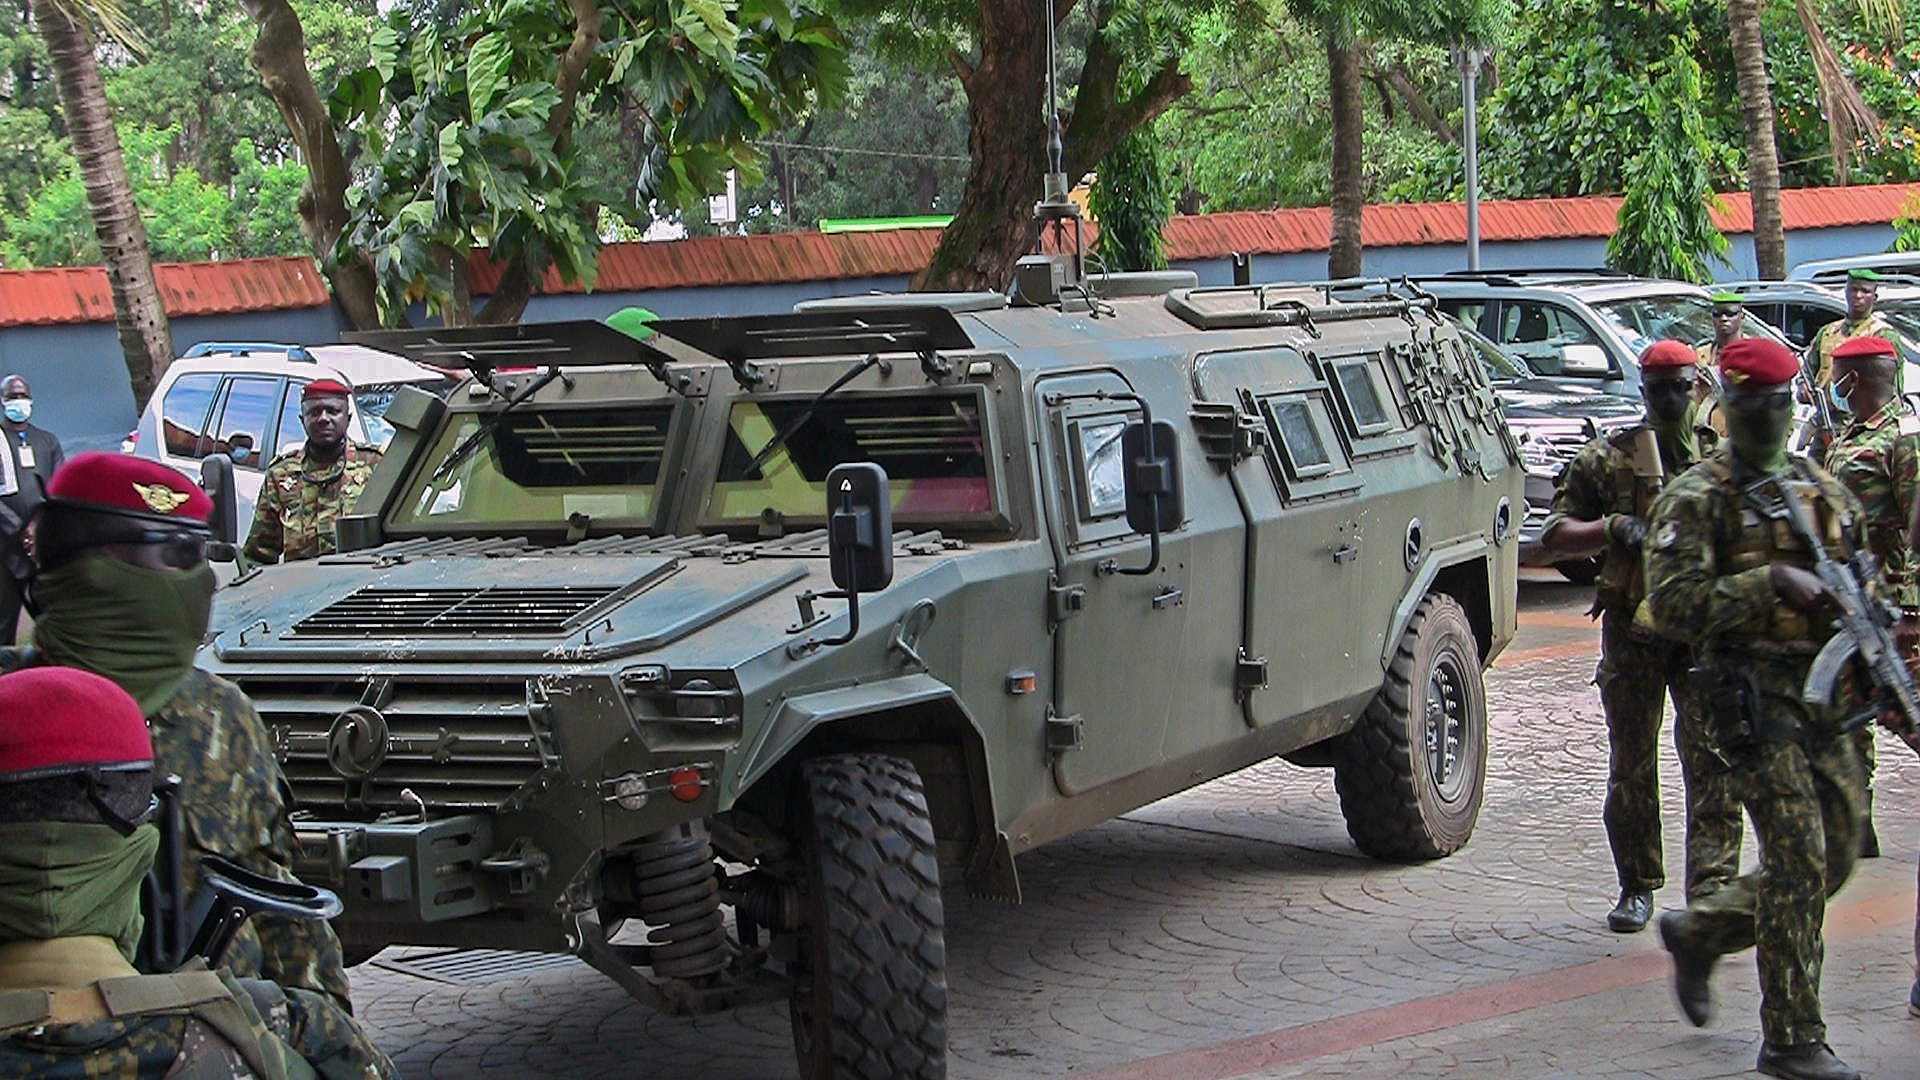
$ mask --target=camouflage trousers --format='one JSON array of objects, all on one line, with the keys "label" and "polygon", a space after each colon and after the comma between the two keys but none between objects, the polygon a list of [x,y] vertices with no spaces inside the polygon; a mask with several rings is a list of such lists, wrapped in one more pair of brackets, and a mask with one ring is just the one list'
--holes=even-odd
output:
[{"label": "camouflage trousers", "polygon": [[258,1010],[273,1030],[302,1058],[309,1062],[322,1080],[391,1080],[398,1075],[390,1059],[374,1045],[370,1037],[331,995],[307,989],[285,987],[267,980],[242,980]]},{"label": "camouflage trousers", "polygon": [[1849,877],[1857,854],[1864,803],[1863,779],[1855,740],[1827,729],[1808,731],[1808,712],[1796,700],[1805,665],[1796,663],[1762,674],[1764,707],[1772,725],[1791,715],[1802,731],[1802,741],[1767,740],[1731,753],[1733,786],[1753,822],[1760,849],[1760,868],[1693,902],[1679,919],[1678,933],[1685,947],[1720,956],[1755,946],[1762,995],[1761,1018],[1764,1038],[1777,1045],[1797,1045],[1824,1040],[1826,1034],[1819,999],[1825,903]]},{"label": "camouflage trousers", "polygon": [[1728,766],[1713,753],[1706,737],[1701,701],[1687,679],[1692,655],[1684,644],[1632,634],[1629,612],[1608,610],[1602,618],[1602,656],[1596,676],[1609,733],[1609,774],[1603,816],[1621,889],[1653,892],[1665,883],[1658,767],[1658,738],[1667,701],[1672,700],[1675,714],[1674,735],[1686,791],[1686,894],[1691,899],[1712,892],[1736,877],[1742,836],[1741,812]]}]

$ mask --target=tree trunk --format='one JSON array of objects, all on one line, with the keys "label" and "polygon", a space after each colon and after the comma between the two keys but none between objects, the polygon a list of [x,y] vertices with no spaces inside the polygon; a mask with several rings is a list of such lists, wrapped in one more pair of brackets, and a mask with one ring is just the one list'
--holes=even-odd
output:
[{"label": "tree trunk", "polygon": [[1331,225],[1328,271],[1330,278],[1356,277],[1362,272],[1363,256],[1361,224],[1364,199],[1362,168],[1363,141],[1362,82],[1360,56],[1342,27],[1329,26],[1326,41],[1328,61],[1332,139],[1330,199]]},{"label": "tree trunk", "polygon": [[1774,113],[1761,30],[1758,0],[1729,0],[1728,13],[1737,83],[1746,138],[1753,223],[1754,248],[1759,276],[1764,279],[1782,279],[1786,271],[1784,234],[1780,204],[1780,174],[1775,137]]},{"label": "tree trunk", "polygon": [[317,91],[308,68],[301,22],[287,0],[239,0],[259,29],[248,56],[285,120],[309,173],[297,206],[302,231],[332,285],[336,302],[355,329],[373,329],[382,326],[376,301],[377,282],[371,265],[362,257],[336,258],[338,241],[349,223],[346,194],[350,179],[324,97]]},{"label": "tree trunk", "polygon": [[1042,104],[1046,73],[1046,16],[1042,6],[1029,0],[980,0],[980,54],[977,66],[954,60],[968,98],[970,163],[962,197],[928,265],[912,281],[913,290],[1001,290],[1009,283],[1014,262],[1029,245],[1033,230],[1027,210],[1042,196],[1046,133]]},{"label": "tree trunk", "polygon": [[[1010,282],[1013,266],[1034,238],[1029,209],[1043,194],[1046,130],[1043,105],[1046,82],[1046,28],[1041,6],[1028,0],[980,0],[980,58],[977,67],[953,60],[968,98],[970,164],[963,196],[928,266],[913,279],[912,289],[1001,290]],[[1151,120],[1192,89],[1174,57],[1153,73],[1140,91],[1122,100],[1117,92],[1123,60],[1102,33],[1091,36],[1070,119],[1065,128],[1063,166],[1071,186],[1132,131]],[[1053,14],[1063,20],[1074,0],[1054,0]],[[1096,11],[1096,29],[1104,28],[1106,12]]]},{"label": "tree trunk", "polygon": [[48,50],[67,133],[79,167],[108,275],[116,322],[137,408],[143,410],[156,382],[173,357],[169,323],[158,290],[143,222],[135,203],[126,164],[109,109],[91,35],[55,4],[40,2],[33,5],[34,20]]}]

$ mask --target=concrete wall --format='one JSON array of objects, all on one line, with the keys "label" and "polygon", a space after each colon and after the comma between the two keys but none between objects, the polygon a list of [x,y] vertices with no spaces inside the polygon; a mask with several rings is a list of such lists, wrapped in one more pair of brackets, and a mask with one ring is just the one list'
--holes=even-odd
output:
[{"label": "concrete wall", "polygon": [[[0,329],[0,373],[18,372],[35,386],[35,422],[58,434],[69,451],[116,448],[137,419],[115,329],[110,323]],[[784,312],[803,299],[906,289],[906,275],[829,281],[731,287],[705,287],[634,292],[536,296],[528,306],[528,321],[599,318],[636,303],[668,318]],[[248,341],[316,344],[337,341],[344,324],[332,306],[306,309],[175,319],[173,338],[179,351],[203,341]],[[1483,244],[1481,263],[1484,269],[1603,266],[1607,242],[1602,238]],[[1893,238],[1892,228],[1882,225],[1789,232],[1788,263],[1886,250]],[[1465,245],[1427,245],[1369,249],[1363,258],[1368,276],[1441,273],[1466,267]],[[1327,276],[1325,252],[1255,256],[1253,271],[1255,281],[1322,280]],[[1729,265],[1717,267],[1720,281],[1756,277],[1750,236],[1734,236]],[[1233,281],[1230,260],[1223,258],[1175,263],[1196,272],[1203,285],[1225,285]]]}]

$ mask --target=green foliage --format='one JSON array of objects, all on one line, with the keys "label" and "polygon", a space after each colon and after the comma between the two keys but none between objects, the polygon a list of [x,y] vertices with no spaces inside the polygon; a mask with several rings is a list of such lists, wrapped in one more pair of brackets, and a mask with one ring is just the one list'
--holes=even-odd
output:
[{"label": "green foliage", "polygon": [[1920,193],[1908,197],[1903,203],[1899,214],[1892,222],[1896,235],[1888,251],[1899,252],[1920,251]]},{"label": "green foliage", "polygon": [[1703,160],[1708,141],[1698,109],[1700,69],[1690,56],[1678,51],[1648,71],[1650,92],[1641,105],[1647,137],[1627,162],[1624,198],[1608,248],[1608,266],[1644,276],[1701,282],[1711,281],[1710,258],[1724,263],[1729,243],[1712,222],[1708,204],[1717,200]]},{"label": "green foliage", "polygon": [[1115,271],[1163,270],[1167,264],[1162,232],[1172,212],[1172,194],[1162,161],[1162,150],[1152,125],[1130,133],[1103,159],[1090,192],[1090,209],[1101,230],[1095,250],[1108,269]]},{"label": "green foliage", "polygon": [[[846,80],[839,36],[818,13],[778,0],[662,0],[604,8],[600,43],[581,76],[577,106],[569,112],[557,80],[575,29],[565,7],[541,0],[488,0],[456,12],[395,10],[373,36],[371,62],[338,82],[329,103],[359,179],[348,193],[353,220],[333,257],[372,257],[383,318],[394,319],[415,299],[440,312],[456,297],[452,272],[476,245],[486,245],[495,260],[540,274],[550,266],[565,280],[593,285],[601,208],[612,207],[631,219],[647,201],[683,208],[719,189],[729,168],[751,184],[761,177],[752,139],[774,129],[811,98],[830,107]],[[580,131],[626,131],[640,144],[630,169],[607,168],[612,153],[584,151],[574,135]],[[635,188],[624,189],[612,178],[637,172]]]},{"label": "green foliage", "polygon": [[[292,205],[306,172],[299,165],[262,165],[252,145],[244,140],[233,149],[233,160],[244,163],[236,171],[233,194],[223,185],[207,181],[191,164],[167,169],[166,152],[180,137],[172,127],[122,129],[123,146],[136,201],[146,225],[152,257],[157,261],[187,261],[303,252],[305,246],[293,218]],[[95,234],[88,224],[86,193],[76,167],[69,161],[61,174],[42,186],[19,214],[0,214],[0,263],[12,268],[96,264],[102,261]]]}]

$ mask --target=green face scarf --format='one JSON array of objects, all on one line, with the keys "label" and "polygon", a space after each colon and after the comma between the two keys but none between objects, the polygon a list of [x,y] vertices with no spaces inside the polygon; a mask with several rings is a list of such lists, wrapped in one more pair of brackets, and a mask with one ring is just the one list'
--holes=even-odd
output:
[{"label": "green face scarf", "polygon": [[1670,420],[1650,412],[1649,419],[1657,437],[1657,441],[1664,464],[1670,472],[1677,472],[1697,461],[1699,457],[1696,424],[1699,402],[1690,402],[1678,419]]},{"label": "green face scarf", "polygon": [[153,862],[160,838],[153,825],[143,825],[125,838],[107,825],[63,822],[0,823],[0,942],[94,936],[111,938],[131,961],[143,924],[139,899],[139,884]]},{"label": "green face scarf", "polygon": [[40,609],[33,631],[34,642],[52,662],[81,667],[109,678],[133,697],[149,716],[169,699],[187,675],[207,628],[216,581],[210,565],[184,570],[156,570],[133,566],[106,554],[89,554],[40,575],[32,582],[32,597]]},{"label": "green face scarf", "polygon": [[1787,468],[1789,456],[1785,443],[1794,419],[1793,405],[1789,400],[1774,408],[1753,412],[1726,410],[1728,437],[1736,454],[1753,467],[1769,473],[1781,472]]}]

